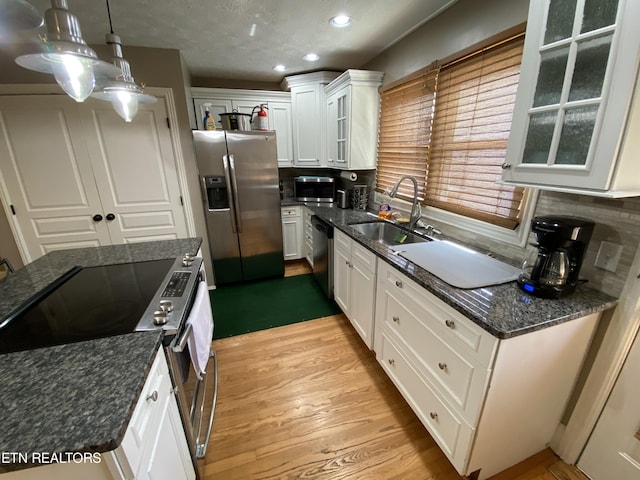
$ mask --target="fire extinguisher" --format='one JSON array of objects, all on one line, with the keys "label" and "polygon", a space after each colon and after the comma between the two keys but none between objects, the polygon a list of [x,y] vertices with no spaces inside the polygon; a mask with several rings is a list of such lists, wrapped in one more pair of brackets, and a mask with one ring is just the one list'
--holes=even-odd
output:
[{"label": "fire extinguisher", "polygon": [[[268,120],[267,113],[268,107],[264,104],[253,107],[252,114],[253,130],[257,130],[266,131],[268,130]],[[254,114],[256,109],[260,109],[259,110],[254,118]]]}]

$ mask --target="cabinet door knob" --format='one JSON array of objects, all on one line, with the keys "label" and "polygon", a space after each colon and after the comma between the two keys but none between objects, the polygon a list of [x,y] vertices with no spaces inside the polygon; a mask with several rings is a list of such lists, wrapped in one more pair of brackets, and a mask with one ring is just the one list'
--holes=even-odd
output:
[{"label": "cabinet door knob", "polygon": [[445,324],[447,327],[452,329],[455,328],[455,322],[452,320],[447,320],[446,319]]},{"label": "cabinet door knob", "polygon": [[443,371],[447,369],[447,364],[444,362],[439,362],[438,365],[439,369],[443,370]]},{"label": "cabinet door knob", "polygon": [[429,414],[431,418],[435,420],[436,418],[437,420],[438,416],[437,412],[430,412]]},{"label": "cabinet door knob", "polygon": [[398,288],[402,288],[403,286],[402,282],[398,280],[396,282],[395,280],[395,284]]},{"label": "cabinet door knob", "polygon": [[397,316],[393,316],[392,319],[395,323],[399,323],[399,317]]},{"label": "cabinet door knob", "polygon": [[388,359],[388,363],[392,366],[394,366],[395,362],[395,360],[393,359]]},{"label": "cabinet door knob", "polygon": [[95,214],[92,218],[95,222],[99,222],[103,220],[103,216],[99,214]]},{"label": "cabinet door knob", "polygon": [[146,397],[146,400],[149,401],[157,401],[158,397],[158,393],[157,391],[153,391],[151,394]]},{"label": "cabinet door knob", "polygon": [[510,169],[512,165],[509,163],[506,162],[502,164],[501,167],[503,170]]},{"label": "cabinet door knob", "polygon": [[112,213],[108,213],[105,218],[106,218],[107,221],[111,221],[115,219],[116,215]]}]

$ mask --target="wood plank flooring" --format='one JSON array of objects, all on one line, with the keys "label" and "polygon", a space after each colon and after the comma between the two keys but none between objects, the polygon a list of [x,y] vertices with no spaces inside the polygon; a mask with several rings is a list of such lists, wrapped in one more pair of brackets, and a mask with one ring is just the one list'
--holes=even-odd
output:
[{"label": "wood plank flooring", "polygon": [[[367,349],[344,315],[335,316],[213,341],[219,363],[219,395],[211,441],[205,458],[204,478],[208,480],[257,479],[376,479],[457,480],[461,479],[378,364],[373,353]],[[546,469],[559,460],[549,449],[521,464],[496,476],[494,480],[552,480],[556,478]]]}]

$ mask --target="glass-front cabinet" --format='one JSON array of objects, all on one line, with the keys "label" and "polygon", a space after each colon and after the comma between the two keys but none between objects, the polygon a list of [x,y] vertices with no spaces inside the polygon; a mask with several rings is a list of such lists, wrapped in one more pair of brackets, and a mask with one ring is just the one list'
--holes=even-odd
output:
[{"label": "glass-front cabinet", "polygon": [[633,128],[640,124],[638,108],[634,106],[634,94],[637,78],[640,41],[640,29],[632,23],[640,17],[640,2],[636,0],[546,0],[531,2],[519,86],[503,175],[504,182],[550,189],[610,196],[640,195],[640,162],[630,159],[640,152],[637,141],[631,139]]}]

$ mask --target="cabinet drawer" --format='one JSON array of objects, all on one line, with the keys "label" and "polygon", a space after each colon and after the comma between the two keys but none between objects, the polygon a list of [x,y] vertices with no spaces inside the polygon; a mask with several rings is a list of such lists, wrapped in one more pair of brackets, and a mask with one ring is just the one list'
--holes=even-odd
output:
[{"label": "cabinet drawer", "polygon": [[282,207],[281,209],[281,213],[283,220],[284,218],[299,217],[300,215],[300,208],[299,206],[296,206],[292,207]]},{"label": "cabinet drawer", "polygon": [[498,339],[494,337],[460,313],[387,264],[381,262],[378,273],[379,288],[387,290],[410,312],[416,317],[429,322],[429,327],[448,345],[455,351],[470,359],[474,359],[482,365],[489,367],[497,345]]},{"label": "cabinet drawer", "polygon": [[376,262],[377,258],[375,254],[364,247],[358,243],[354,240],[352,243],[352,261],[357,262],[362,266],[372,273],[376,273]]},{"label": "cabinet drawer", "polygon": [[350,237],[338,229],[334,229],[334,241],[335,243],[334,248],[338,249],[338,248],[346,252],[351,252],[351,245],[352,241]]},{"label": "cabinet drawer", "polygon": [[444,404],[439,399],[429,386],[412,367],[405,357],[406,353],[402,352],[383,331],[381,338],[382,347],[378,358],[384,369],[432,436],[459,472],[463,472],[469,452],[474,429],[469,426]]},{"label": "cabinet drawer", "polygon": [[475,425],[479,415],[490,370],[475,360],[460,354],[453,349],[434,331],[428,317],[424,315],[419,317],[411,312],[388,290],[383,293],[385,297],[378,304],[384,310],[379,314],[383,321],[383,329],[410,353],[413,360],[413,365],[425,378],[466,420],[471,425]]}]

